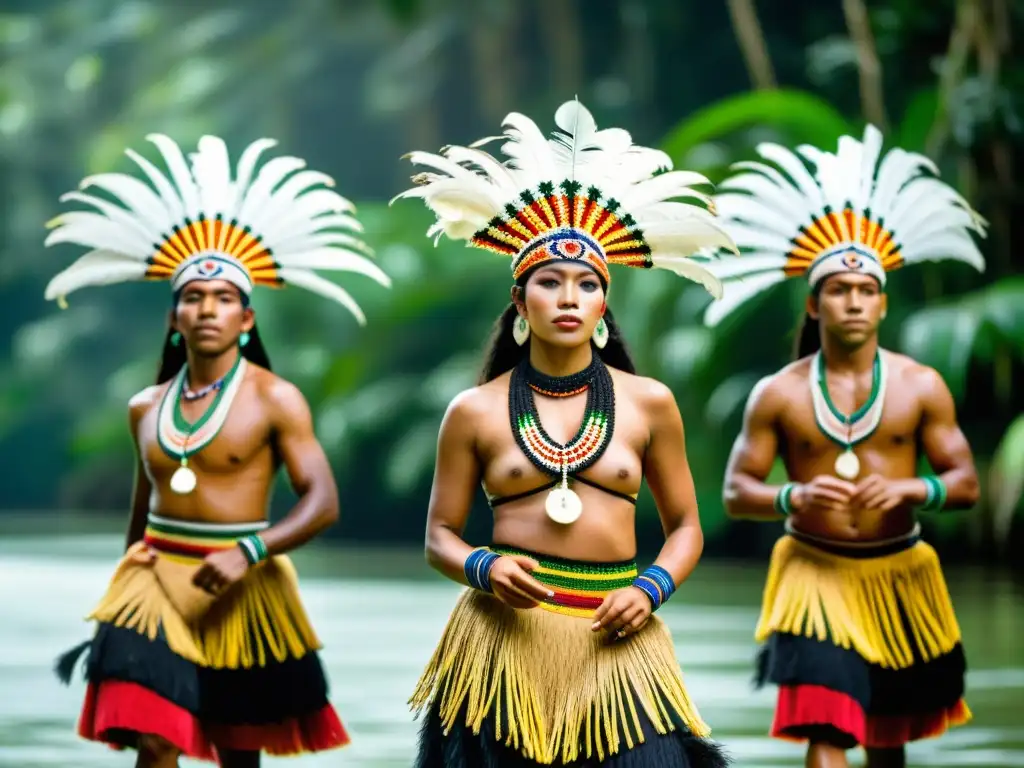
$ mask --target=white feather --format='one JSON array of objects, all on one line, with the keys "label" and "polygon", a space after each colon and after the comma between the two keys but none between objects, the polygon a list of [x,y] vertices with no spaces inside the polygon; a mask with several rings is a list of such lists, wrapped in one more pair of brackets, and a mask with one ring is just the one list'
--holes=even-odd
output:
[{"label": "white feather", "polygon": [[[391,279],[367,257],[371,251],[357,235],[361,230],[351,202],[334,191],[331,177],[319,171],[304,171],[305,160],[286,156],[271,159],[257,170],[259,158],[277,142],[260,138],[243,150],[234,181],[227,147],[219,137],[203,135],[189,160],[169,137],[154,133],[147,138],[157,146],[168,170],[167,175],[132,150],[126,150],[153,186],[125,174],[99,174],[85,178],[79,187],[99,187],[116,198],[125,208],[94,196],[71,191],[60,199],[89,205],[96,211],[71,211],[56,216],[46,246],[68,241],[93,249],[56,276],[46,289],[46,298],[60,298],[82,287],[145,278],[148,257],[172,231],[184,225],[186,217],[196,223],[201,214],[211,221],[219,215],[227,222],[236,220],[273,251],[279,277],[342,303],[363,323],[366,319],[345,290],[310,271],[316,268],[360,273],[389,288]],[[226,239],[214,247],[226,248]]]},{"label": "white feather", "polygon": [[[524,191],[536,195],[541,184],[548,184],[558,191],[564,181],[575,181],[586,195],[593,186],[605,201],[616,200],[620,217],[630,217],[652,251],[652,263],[696,280],[711,290],[718,290],[716,281],[685,258],[701,248],[736,250],[730,236],[701,206],[672,201],[681,198],[711,203],[710,196],[692,187],[710,184],[705,176],[673,170],[670,158],[663,151],[634,145],[628,132],[619,128],[599,129],[591,113],[577,99],[562,104],[553,116],[557,131],[547,139],[535,123],[520,113],[510,113],[503,122],[504,135],[481,140],[464,147],[446,147],[440,155],[414,151],[407,156],[414,164],[429,169],[413,177],[417,185],[396,195],[391,201],[419,197],[438,219],[428,230],[427,237],[469,240],[496,218],[505,218],[508,203],[519,207]],[[497,138],[503,139],[499,149],[506,159],[503,163],[480,148]]]},{"label": "white feather", "polygon": [[707,308],[704,315],[704,321],[707,326],[714,327],[740,306],[753,297],[762,293],[774,285],[783,281],[785,277],[782,272],[767,272],[742,280],[729,281],[723,284],[723,296],[719,301],[713,302]]}]

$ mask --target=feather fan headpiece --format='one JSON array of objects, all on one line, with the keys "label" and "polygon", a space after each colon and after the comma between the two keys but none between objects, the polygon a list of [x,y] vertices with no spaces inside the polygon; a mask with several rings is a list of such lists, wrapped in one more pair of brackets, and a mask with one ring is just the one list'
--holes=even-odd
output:
[{"label": "feather fan headpiece", "polygon": [[478,148],[500,136],[481,140],[468,147],[449,146],[437,154],[414,152],[408,156],[413,163],[433,169],[412,178],[417,185],[394,198],[420,197],[438,218],[427,234],[436,240],[443,234],[510,258],[515,281],[539,264],[554,260],[583,262],[595,270],[607,285],[610,280],[608,265],[667,269],[703,285],[716,299],[722,294],[719,280],[688,256],[705,247],[736,249],[729,235],[714,221],[714,209],[672,200],[681,197],[711,202],[710,197],[689,187],[711,183],[698,173],[672,170],[672,162],[664,152],[632,144],[630,133],[618,128],[599,130],[590,112],[577,101],[566,102],[555,112],[555,123],[561,132],[548,139],[531,119],[514,112],[505,117],[502,150],[507,159],[504,163]]},{"label": "feather fan headpiece", "polygon": [[[807,145],[798,146],[796,154],[779,145],[767,143],[757,146],[758,155],[774,164],[741,161],[732,167],[743,170],[722,183],[714,201],[728,230],[745,253],[708,261],[707,268],[724,282],[724,298],[708,307],[704,323],[712,326],[749,299],[788,278],[806,276],[812,291],[830,276],[850,271],[874,276],[884,288],[887,273],[906,264],[944,260],[962,261],[984,272],[984,260],[969,232],[985,237],[987,222],[951,187],[938,178],[938,170],[929,158],[894,147],[880,160],[882,136],[878,129],[868,124],[862,142],[848,136],[840,137],[835,155]],[[813,177],[804,161],[815,167]]]},{"label": "feather fan headpiece", "polygon": [[333,180],[325,174],[305,168],[305,160],[284,156],[271,159],[255,172],[260,155],[277,143],[265,138],[251,143],[241,155],[234,180],[226,145],[219,137],[203,136],[188,162],[176,142],[164,135],[154,134],[147,137],[158,148],[170,172],[170,179],[133,149],[125,152],[142,169],[152,186],[124,173],[104,173],[84,178],[78,189],[96,188],[110,194],[120,205],[82,191],[67,192],[60,200],[82,202],[96,210],[63,212],[48,224],[53,228],[44,245],[70,242],[92,249],[49,281],[44,297],[65,306],[65,296],[82,287],[140,280],[168,280],[174,293],[193,280],[224,280],[233,284],[248,298],[255,285],[280,286],[289,282],[338,302],[351,311],[362,325],[366,318],[350,294],[335,283],[316,274],[315,269],[358,272],[389,288],[391,279],[367,257],[371,252],[356,234],[362,231],[350,202],[332,190]]}]

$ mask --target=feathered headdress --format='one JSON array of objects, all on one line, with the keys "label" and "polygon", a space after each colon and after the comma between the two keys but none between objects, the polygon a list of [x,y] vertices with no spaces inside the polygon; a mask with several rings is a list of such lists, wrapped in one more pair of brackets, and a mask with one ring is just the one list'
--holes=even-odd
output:
[{"label": "feathered headdress", "polygon": [[[788,278],[806,276],[812,290],[830,275],[853,271],[875,277],[884,287],[887,273],[909,263],[956,259],[984,272],[984,260],[969,231],[985,236],[986,221],[952,188],[937,178],[939,169],[926,157],[894,147],[879,161],[883,137],[876,127],[867,125],[862,142],[848,136],[840,137],[835,155],[804,144],[796,149],[799,156],[779,145],[767,143],[757,146],[758,154],[775,165],[745,161],[732,166],[743,171],[723,182],[714,200],[726,228],[746,253],[707,262],[707,268],[724,282],[724,299],[709,306],[704,318],[707,325],[714,325],[745,301]],[[814,166],[814,176],[806,169],[805,160]]]},{"label": "feathered headdress", "polygon": [[554,121],[561,131],[548,140],[533,121],[517,112],[506,116],[503,149],[505,163],[477,148],[501,136],[481,140],[469,147],[449,146],[438,155],[415,151],[408,156],[413,163],[436,170],[412,178],[418,185],[394,198],[421,197],[438,219],[427,233],[437,241],[441,234],[511,258],[515,281],[542,262],[557,260],[581,261],[594,269],[607,284],[611,280],[607,265],[668,269],[703,285],[716,298],[721,295],[720,281],[688,256],[705,247],[736,249],[729,235],[714,221],[713,208],[671,200],[688,197],[710,203],[710,197],[689,187],[710,182],[698,173],[671,170],[672,162],[664,152],[634,145],[628,131],[616,128],[598,130],[592,115],[577,101],[568,101],[557,110]]},{"label": "feathered headdress", "polygon": [[193,280],[225,280],[236,286],[247,299],[255,284],[274,286],[291,283],[343,304],[363,325],[365,317],[349,293],[313,270],[358,271],[388,288],[391,279],[365,255],[371,252],[354,233],[362,232],[351,203],[332,190],[333,180],[325,174],[305,168],[305,160],[287,156],[272,158],[256,173],[257,160],[276,141],[262,138],[247,146],[240,158],[234,180],[226,146],[219,137],[203,136],[188,163],[178,145],[165,135],[155,134],[147,137],[159,150],[170,172],[170,178],[130,148],[125,153],[141,168],[153,186],[123,173],[104,173],[84,178],[78,189],[96,188],[108,193],[122,205],[79,191],[63,194],[61,201],[76,201],[93,207],[95,211],[73,211],[59,215],[47,225],[53,228],[44,245],[71,242],[93,249],[50,280],[44,297],[66,307],[65,296],[82,287],[140,280],[168,280],[174,293]]}]

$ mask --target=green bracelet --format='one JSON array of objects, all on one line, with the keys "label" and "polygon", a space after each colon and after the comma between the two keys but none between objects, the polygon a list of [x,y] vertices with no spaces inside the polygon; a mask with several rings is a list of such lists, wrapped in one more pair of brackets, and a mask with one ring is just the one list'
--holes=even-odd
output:
[{"label": "green bracelet", "polygon": [[267,559],[269,555],[267,548],[261,537],[257,534],[252,534],[237,541],[237,544],[241,549],[250,565],[255,565],[262,561]]},{"label": "green bracelet", "polygon": [[944,507],[947,499],[947,489],[945,484],[938,476],[932,475],[927,475],[920,478],[925,484],[927,489],[925,503],[920,507],[920,511],[927,512],[941,511]]},{"label": "green bracelet", "polygon": [[776,512],[784,516],[790,515],[792,511],[791,500],[791,496],[797,484],[791,482],[783,485],[776,495],[773,504],[774,508]]}]

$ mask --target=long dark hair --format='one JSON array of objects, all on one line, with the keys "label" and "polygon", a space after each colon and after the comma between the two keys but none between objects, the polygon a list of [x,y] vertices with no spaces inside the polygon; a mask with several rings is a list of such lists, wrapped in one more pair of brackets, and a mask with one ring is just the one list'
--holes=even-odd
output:
[{"label": "long dark hair", "polygon": [[[478,384],[484,384],[513,369],[528,353],[530,341],[519,347],[513,336],[513,325],[518,313],[515,303],[511,302],[505,309],[495,323],[485,349],[484,362]],[[593,348],[604,362],[610,366],[632,374],[636,373],[635,365],[610,309],[606,308],[604,319],[608,329],[609,337],[606,345],[603,349]]]},{"label": "long dark hair", "polygon": [[[156,384],[161,384],[173,378],[185,364],[187,359],[184,341],[180,339],[178,345],[172,344],[171,339],[175,331],[168,327],[160,360]],[[249,332],[249,341],[241,350],[243,356],[249,361],[271,371],[270,361],[255,323]]]},{"label": "long dark hair", "polygon": [[821,349],[820,326],[819,320],[812,318],[806,311],[796,330],[793,352],[793,360],[795,361],[811,355]]}]

